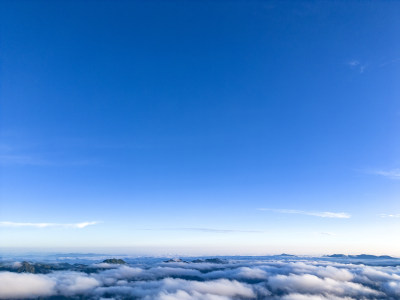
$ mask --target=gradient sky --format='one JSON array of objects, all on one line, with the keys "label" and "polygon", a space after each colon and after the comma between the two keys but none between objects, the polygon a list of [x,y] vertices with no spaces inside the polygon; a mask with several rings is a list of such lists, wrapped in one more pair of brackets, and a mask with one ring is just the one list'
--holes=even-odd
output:
[{"label": "gradient sky", "polygon": [[0,233],[1,247],[61,249],[141,249],[145,251],[187,251],[191,253],[262,254],[286,252],[297,253],[367,252],[400,255],[400,97],[400,3],[396,1],[34,1],[2,1],[0,5],[0,65],[1,129],[0,158],[1,170]]}]

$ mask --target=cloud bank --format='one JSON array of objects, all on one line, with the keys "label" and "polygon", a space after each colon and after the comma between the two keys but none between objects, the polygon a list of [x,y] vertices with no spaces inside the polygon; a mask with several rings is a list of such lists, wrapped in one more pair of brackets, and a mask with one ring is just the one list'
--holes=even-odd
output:
[{"label": "cloud bank", "polygon": [[109,299],[178,300],[194,299],[203,300],[274,299],[292,300],[315,299],[345,300],[358,299],[400,299],[400,267],[396,264],[388,266],[370,266],[337,260],[309,259],[296,258],[290,259],[265,259],[256,257],[251,259],[235,258],[226,263],[210,263],[178,262],[164,263],[150,259],[126,265],[108,265],[104,268],[94,264],[90,272],[65,271],[54,271],[47,274],[35,274],[17,273],[8,271],[0,272],[0,299],[24,299],[55,296],[74,297],[89,299]]}]

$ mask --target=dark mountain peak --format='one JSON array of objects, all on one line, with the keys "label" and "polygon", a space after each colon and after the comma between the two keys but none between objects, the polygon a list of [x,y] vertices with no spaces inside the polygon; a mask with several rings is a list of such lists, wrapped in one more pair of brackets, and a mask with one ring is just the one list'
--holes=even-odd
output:
[{"label": "dark mountain peak", "polygon": [[212,258],[210,259],[205,259],[205,262],[208,263],[220,264],[224,264],[228,262],[225,260],[224,260],[217,258]]},{"label": "dark mountain peak", "polygon": [[126,264],[126,262],[125,261],[121,259],[111,258],[112,259],[107,259],[103,260],[103,263],[114,264]]},{"label": "dark mountain peak", "polygon": [[174,259],[170,259],[163,262],[166,263],[187,263],[187,261],[183,261],[182,259],[178,258],[172,258]]},{"label": "dark mountain peak", "polygon": [[207,259],[197,259],[192,261],[192,263],[205,263],[222,264],[226,264],[227,262],[228,261],[217,258],[209,258]]},{"label": "dark mountain peak", "polygon": [[333,254],[331,255],[327,255],[327,257],[338,258],[346,258],[349,256],[342,254]]},{"label": "dark mountain peak", "polygon": [[17,270],[17,272],[22,273],[35,273],[35,271],[36,271],[34,266],[28,262],[27,261],[23,261],[21,264],[21,265]]}]

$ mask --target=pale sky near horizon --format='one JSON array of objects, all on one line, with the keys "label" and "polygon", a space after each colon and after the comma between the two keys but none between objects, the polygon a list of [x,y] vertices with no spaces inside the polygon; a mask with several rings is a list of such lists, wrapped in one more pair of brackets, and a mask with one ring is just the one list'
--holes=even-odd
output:
[{"label": "pale sky near horizon", "polygon": [[149,253],[167,251],[215,254],[321,253],[363,253],[400,255],[400,84],[400,2],[391,1],[0,1],[0,248],[27,249],[148,249]]}]

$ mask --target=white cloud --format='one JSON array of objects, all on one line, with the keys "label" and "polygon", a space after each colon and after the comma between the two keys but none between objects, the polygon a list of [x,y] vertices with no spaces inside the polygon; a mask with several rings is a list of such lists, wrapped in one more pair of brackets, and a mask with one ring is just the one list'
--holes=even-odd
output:
[{"label": "white cloud", "polygon": [[270,211],[278,213],[292,214],[296,214],[312,216],[326,218],[350,218],[351,216],[350,214],[343,212],[328,212],[308,211],[297,210],[281,209],[276,209],[260,208],[257,210],[266,211]]},{"label": "white cloud", "polygon": [[72,296],[78,294],[84,294],[89,292],[95,288],[101,285],[100,281],[84,273],[78,272],[55,272],[53,275],[57,282],[57,291],[62,295],[68,296]]},{"label": "white cloud", "polygon": [[36,223],[22,222],[18,222],[0,221],[0,227],[27,227],[42,228],[53,227],[72,228],[76,228],[81,229],[86,227],[89,226],[98,224],[99,222],[94,221],[90,222],[72,223]]},{"label": "white cloud", "polygon": [[230,300],[231,298],[225,296],[221,296],[208,294],[203,294],[196,292],[189,293],[185,291],[180,290],[174,293],[161,292],[158,296],[158,300]]},{"label": "white cloud", "polygon": [[350,271],[343,268],[337,268],[332,266],[328,266],[324,268],[318,268],[316,272],[317,275],[321,277],[330,278],[339,281],[350,281],[354,279],[354,276]]},{"label": "white cloud", "polygon": [[314,295],[306,294],[292,293],[294,294],[289,294],[284,296],[279,299],[284,300],[355,300],[354,298],[346,297],[339,297],[331,295]]},{"label": "white cloud", "polygon": [[371,295],[376,296],[382,296],[382,293],[358,283],[337,281],[330,278],[319,278],[318,276],[311,274],[295,275],[297,274],[291,274],[287,275],[277,275],[269,278],[268,282],[272,289],[278,291],[285,291],[291,293],[319,294],[330,293],[337,296],[367,296]]},{"label": "white cloud", "polygon": [[238,277],[252,279],[266,279],[267,277],[267,272],[259,268],[241,267],[240,269],[239,267]]},{"label": "white cloud", "polygon": [[21,274],[9,272],[0,272],[0,299],[15,299],[34,298],[44,296],[50,296],[55,294],[56,281],[44,275],[26,274]]},{"label": "white cloud", "polygon": [[390,295],[397,296],[396,298],[397,299],[398,299],[397,297],[400,297],[400,282],[398,281],[392,281],[385,283],[384,288]]},{"label": "white cloud", "polygon": [[254,292],[249,285],[239,282],[235,280],[221,279],[210,281],[205,282],[182,280],[184,279],[177,279],[167,278],[163,280],[163,285],[165,289],[184,290],[194,291],[199,293],[230,297],[236,297],[255,298],[256,296]]}]

